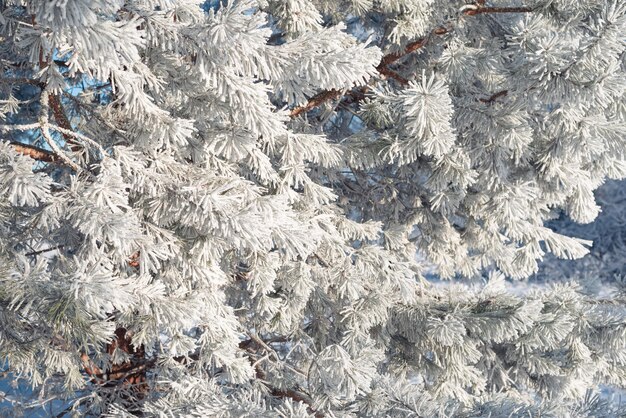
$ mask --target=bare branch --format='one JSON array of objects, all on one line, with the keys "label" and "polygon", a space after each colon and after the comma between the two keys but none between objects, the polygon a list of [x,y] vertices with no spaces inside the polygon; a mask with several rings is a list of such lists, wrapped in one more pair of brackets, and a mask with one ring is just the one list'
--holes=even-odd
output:
[{"label": "bare branch", "polygon": [[388,78],[391,78],[395,80],[402,85],[407,85],[409,84],[409,80],[403,77],[394,71],[393,71],[386,67],[384,67],[378,70],[383,75]]},{"label": "bare branch", "polygon": [[528,13],[533,11],[533,9],[529,7],[476,7],[478,8],[464,10],[463,13],[468,16],[472,16],[482,14],[507,13]]},{"label": "bare branch", "polygon": [[59,163],[63,164],[63,161],[59,158],[53,153],[47,150],[30,145],[24,144],[17,142],[9,142],[16,152],[29,157],[35,160],[44,162],[53,163]]},{"label": "bare branch", "polygon": [[66,142],[70,143],[70,149],[73,151],[78,151],[80,146],[76,142],[74,139],[74,136],[68,134],[68,132],[73,132],[72,127],[70,122],[66,115],[65,111],[61,102],[59,95],[52,93],[48,93],[48,99],[55,119],[58,124],[63,131],[59,129],[58,130],[63,136]]},{"label": "bare branch", "polygon": [[[406,47],[401,51],[389,54],[384,56],[377,68],[380,71],[385,67],[393,63],[415,51],[425,46],[427,42],[427,38],[421,38],[406,45]],[[440,31],[435,34],[441,35],[448,32],[445,28],[437,28],[436,31]]]},{"label": "bare branch", "polygon": [[503,90],[493,94],[493,95],[488,98],[484,99],[483,98],[479,99],[480,102],[485,103],[491,103],[497,99],[505,96],[508,94],[508,90]]},{"label": "bare branch", "polygon": [[290,114],[291,117],[296,117],[303,113],[315,108],[328,101],[340,96],[341,91],[332,89],[334,90],[329,90],[323,91],[314,96],[304,105],[293,109]]},{"label": "bare branch", "polygon": [[41,95],[41,111],[39,119],[40,127],[43,138],[53,151],[59,158],[61,160],[75,171],[80,171],[80,167],[67,156],[60,148],[54,139],[50,135],[48,114],[49,108],[49,94],[44,90]]}]

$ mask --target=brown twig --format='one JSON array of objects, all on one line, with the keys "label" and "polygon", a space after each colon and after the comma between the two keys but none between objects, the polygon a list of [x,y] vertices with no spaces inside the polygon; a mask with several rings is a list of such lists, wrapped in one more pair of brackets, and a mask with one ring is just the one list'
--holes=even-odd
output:
[{"label": "brown twig", "polygon": [[[66,114],[60,98],[58,94],[49,93],[49,101],[51,110],[58,125],[62,128],[69,131],[73,131],[71,124]],[[81,148],[79,144],[73,137],[66,133],[62,132],[61,133],[64,139],[70,146],[71,151],[77,151]]]},{"label": "brown twig", "polygon": [[[427,42],[427,38],[425,37],[409,43],[405,47],[402,51],[391,53],[384,56],[380,63],[377,67],[378,71],[391,64],[395,62],[409,54],[425,46]],[[441,35],[447,33],[447,29],[441,27],[436,29],[437,33],[435,34]]]},{"label": "brown twig", "polygon": [[472,16],[482,14],[505,13],[528,13],[533,11],[533,9],[528,7],[478,7],[475,9],[466,9],[463,13],[468,16]]},{"label": "brown twig", "polygon": [[485,103],[490,103],[494,102],[498,98],[506,96],[508,94],[508,90],[503,90],[493,94],[493,95],[488,98],[483,98],[479,99],[480,102]]},{"label": "brown twig", "polygon": [[329,90],[323,91],[317,94],[310,99],[305,105],[297,107],[292,110],[290,114],[291,117],[296,117],[303,113],[315,108],[328,101],[340,96],[341,91],[332,89],[334,90]]},{"label": "brown twig", "polygon": [[381,67],[383,68],[378,69],[379,73],[384,76],[388,78],[391,78],[395,80],[402,85],[407,85],[409,84],[409,80],[403,77],[402,76],[386,67]]},{"label": "brown twig", "polygon": [[47,150],[30,145],[24,144],[18,142],[12,141],[10,144],[16,152],[29,157],[35,160],[45,162],[59,164],[64,164],[64,162],[55,154]]}]

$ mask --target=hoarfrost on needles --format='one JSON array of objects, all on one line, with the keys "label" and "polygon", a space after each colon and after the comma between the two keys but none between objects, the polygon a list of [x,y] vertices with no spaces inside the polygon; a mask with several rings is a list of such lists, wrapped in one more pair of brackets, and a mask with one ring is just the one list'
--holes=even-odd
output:
[{"label": "hoarfrost on needles", "polygon": [[[4,360],[2,411],[10,415],[103,416],[393,416],[615,416],[624,408],[602,394],[626,386],[626,310],[624,282],[612,274],[623,272],[619,179],[626,177],[626,5],[616,0],[451,1],[435,0],[306,0],[161,1],[9,0],[0,2],[0,350]],[[544,284],[521,291],[517,281],[535,274]],[[590,234],[571,223],[588,224],[602,232]]]}]

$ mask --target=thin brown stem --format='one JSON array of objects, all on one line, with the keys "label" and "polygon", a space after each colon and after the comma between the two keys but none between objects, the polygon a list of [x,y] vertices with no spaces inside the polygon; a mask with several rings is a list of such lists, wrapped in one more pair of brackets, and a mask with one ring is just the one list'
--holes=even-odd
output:
[{"label": "thin brown stem", "polygon": [[24,144],[17,142],[10,142],[10,144],[16,152],[29,157],[35,160],[45,162],[59,164],[64,164],[63,160],[53,153],[47,150],[30,145]]},{"label": "thin brown stem", "polygon": [[488,98],[483,98],[479,99],[480,102],[485,103],[490,103],[494,102],[498,98],[506,96],[508,94],[508,90],[503,90],[493,94],[493,95]]},{"label": "thin brown stem", "polygon": [[528,13],[533,11],[533,9],[529,7],[477,7],[479,8],[466,10],[463,12],[465,15],[472,16],[482,14],[509,13]]},{"label": "thin brown stem", "polygon": [[385,77],[395,79],[399,84],[403,85],[407,85],[409,84],[409,80],[403,77],[394,71],[393,71],[386,67],[384,67],[379,69],[380,74],[385,76]]},{"label": "thin brown stem", "polygon": [[[58,94],[50,93],[49,98],[50,107],[57,123],[60,127],[68,131],[73,131],[71,124],[66,114],[60,98]],[[77,151],[81,148],[78,142],[71,135],[66,132],[60,131],[65,141],[69,144],[72,151]]]},{"label": "thin brown stem", "polygon": [[341,95],[341,91],[332,89],[334,90],[329,90],[323,91],[317,94],[310,99],[305,105],[297,107],[292,110],[290,114],[291,117],[296,117],[303,113],[315,108],[328,101],[336,98]]}]

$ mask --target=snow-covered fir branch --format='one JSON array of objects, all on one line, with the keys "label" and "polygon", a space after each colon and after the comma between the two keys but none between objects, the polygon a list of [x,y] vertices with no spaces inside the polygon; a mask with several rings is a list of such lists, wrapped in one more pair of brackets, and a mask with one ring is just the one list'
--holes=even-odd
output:
[{"label": "snow-covered fir branch", "polygon": [[576,223],[592,223],[601,211],[593,192],[607,180],[626,178],[626,4],[617,0],[477,0],[226,0],[5,0],[0,2],[0,350],[4,362],[1,381],[31,387],[26,393],[5,387],[0,403],[9,415],[100,416],[408,417],[617,416],[625,407],[600,396],[602,389],[626,387],[626,303],[621,280],[599,295],[567,278],[522,293],[509,283],[535,275],[543,258],[581,259],[594,243],[575,228],[554,229],[554,219],[566,217]]}]

